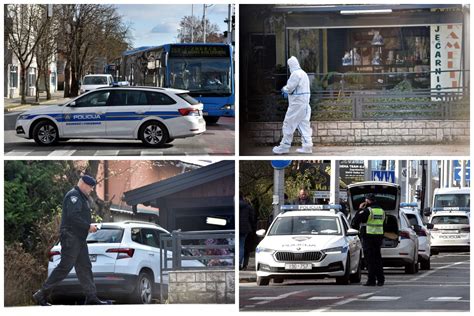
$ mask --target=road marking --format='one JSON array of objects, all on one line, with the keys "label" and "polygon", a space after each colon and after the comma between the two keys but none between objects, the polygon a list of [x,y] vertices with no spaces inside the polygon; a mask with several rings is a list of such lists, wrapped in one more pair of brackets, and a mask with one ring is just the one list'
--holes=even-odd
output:
[{"label": "road marking", "polygon": [[313,297],[306,299],[309,300],[333,300],[345,298],[342,296],[333,296],[331,297]]},{"label": "road marking", "polygon": [[5,156],[26,156],[34,151],[21,151],[13,150],[5,154]]},{"label": "road marking", "polygon": [[402,297],[388,296],[372,296],[367,299],[367,301],[393,301],[398,300]]},{"label": "road marking", "polygon": [[370,293],[364,293],[357,296],[359,298],[364,298],[370,296],[374,294],[373,292],[368,292]]},{"label": "road marking", "polygon": [[71,156],[77,150],[55,150],[48,154],[48,156]]},{"label": "road marking", "polygon": [[424,301],[437,302],[468,302],[471,300],[462,300],[462,297],[431,297]]},{"label": "road marking", "polygon": [[456,262],[454,263],[433,269],[419,276],[412,279],[407,280],[406,282],[412,282],[417,281],[436,272],[440,270],[449,268],[458,265],[466,263],[464,262]]},{"label": "road marking", "polygon": [[163,156],[163,151],[151,150],[142,150],[140,154],[142,156],[147,156],[151,155],[156,156]]},{"label": "road marking", "polygon": [[119,150],[97,150],[94,154],[94,156],[117,156],[119,152]]},{"label": "road marking", "polygon": [[253,308],[256,306],[254,305],[248,305],[244,306],[244,308]]},{"label": "road marking", "polygon": [[272,300],[277,300],[289,297],[289,296],[303,292],[303,290],[299,291],[296,291],[284,294],[274,297],[253,297],[248,299],[251,300],[267,300],[265,301]]}]

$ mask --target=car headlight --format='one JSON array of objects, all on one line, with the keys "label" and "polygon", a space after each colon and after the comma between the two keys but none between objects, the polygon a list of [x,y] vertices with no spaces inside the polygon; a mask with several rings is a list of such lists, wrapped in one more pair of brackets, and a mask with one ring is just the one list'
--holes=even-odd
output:
[{"label": "car headlight", "polygon": [[28,119],[29,115],[27,114],[21,114],[23,115],[19,115],[17,119],[18,120],[24,120]]},{"label": "car headlight", "polygon": [[272,253],[276,250],[273,249],[261,247],[257,247],[256,249],[256,253]]},{"label": "car headlight", "polygon": [[346,253],[348,249],[348,247],[346,246],[342,247],[343,246],[339,247],[335,247],[322,250],[322,252],[327,253]]}]

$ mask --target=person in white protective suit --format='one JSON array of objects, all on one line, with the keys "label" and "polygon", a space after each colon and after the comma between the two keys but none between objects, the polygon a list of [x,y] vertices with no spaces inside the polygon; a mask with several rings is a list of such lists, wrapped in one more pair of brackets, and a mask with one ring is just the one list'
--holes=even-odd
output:
[{"label": "person in white protective suit", "polygon": [[302,147],[295,150],[299,153],[312,153],[312,129],[310,125],[311,109],[309,104],[310,100],[310,84],[308,76],[305,71],[301,69],[298,60],[293,56],[288,59],[288,64],[291,74],[286,85],[281,89],[283,97],[288,97],[289,104],[282,127],[283,136],[279,146],[273,147],[273,153],[278,154],[288,153],[291,146],[295,130],[298,129],[301,135],[302,143]]}]

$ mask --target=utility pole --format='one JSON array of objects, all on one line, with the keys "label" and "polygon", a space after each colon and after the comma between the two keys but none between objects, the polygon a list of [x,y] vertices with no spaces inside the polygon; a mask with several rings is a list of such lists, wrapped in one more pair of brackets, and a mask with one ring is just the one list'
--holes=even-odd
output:
[{"label": "utility pole", "polygon": [[206,43],[206,9],[209,7],[214,6],[211,4],[209,5],[203,4],[203,43]]}]

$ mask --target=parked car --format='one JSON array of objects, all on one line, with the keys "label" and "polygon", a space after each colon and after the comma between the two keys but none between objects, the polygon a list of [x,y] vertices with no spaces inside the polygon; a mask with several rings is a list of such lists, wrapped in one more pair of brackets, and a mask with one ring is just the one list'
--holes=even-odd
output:
[{"label": "parked car", "polygon": [[383,241],[381,252],[384,267],[405,267],[405,273],[412,274],[418,272],[418,253],[419,243],[415,231],[411,228],[408,220],[404,214],[400,212],[400,185],[391,183],[378,181],[368,181],[352,184],[348,186],[348,204],[351,216],[350,219],[354,218],[356,212],[359,211],[359,205],[365,201],[365,196],[369,193],[373,193],[379,206],[385,211],[386,217],[386,222],[384,226],[385,237]]},{"label": "parked car", "polygon": [[[167,275],[165,280],[160,279],[161,264],[160,249],[159,235],[163,233],[170,234],[167,230],[155,224],[144,222],[127,221],[123,222],[107,223],[98,224],[100,228],[97,232],[88,234],[87,241],[94,279],[99,296],[108,299],[113,298],[131,303],[150,304],[155,297],[159,297],[160,291],[160,284],[162,280],[167,289]],[[83,293],[74,268],[65,280],[55,287],[52,294],[53,301],[71,297],[81,297]],[[59,242],[50,250],[48,270],[48,276],[60,262],[61,246]],[[183,266],[203,267],[205,265],[197,260],[184,260]],[[167,256],[173,256],[169,252]]]},{"label": "parked car", "polygon": [[90,74],[83,77],[80,89],[80,94],[83,94],[89,91],[97,89],[97,88],[106,87],[112,86],[114,82],[112,75],[108,74]]},{"label": "parked car", "polygon": [[471,188],[466,188],[453,187],[449,188],[437,188],[434,190],[432,203],[431,208],[429,207],[424,209],[424,215],[429,216],[433,213],[439,211],[459,211],[470,212],[470,194]]},{"label": "parked car", "polygon": [[256,262],[257,284],[261,286],[268,285],[271,279],[276,283],[282,283],[284,279],[303,278],[335,278],[337,284],[359,283],[361,278],[361,265],[362,247],[356,230],[351,229],[344,215],[340,212],[323,208],[328,206],[314,205],[282,206],[283,212],[276,217],[269,228],[268,232],[261,230],[257,232],[257,236],[264,237],[256,249]]},{"label": "parked car", "polygon": [[431,248],[437,251],[442,250],[460,249],[469,251],[470,247],[470,213],[463,211],[437,211],[432,214],[429,222],[434,226],[431,230]]},{"label": "parked car", "polygon": [[401,203],[401,210],[407,218],[412,228],[416,233],[418,237],[419,245],[418,253],[420,265],[420,269],[425,270],[430,270],[431,245],[431,235],[429,229],[433,227],[433,225],[429,223],[424,223],[421,216],[417,203]]},{"label": "parked car", "polygon": [[88,92],[63,105],[41,107],[26,111],[19,115],[16,122],[16,135],[28,139],[33,138],[38,145],[54,145],[59,141],[73,138],[94,139],[140,139],[146,146],[159,147],[171,142],[175,139],[196,136],[206,131],[206,124],[202,115],[203,105],[189,95],[188,91],[172,89],[147,87],[107,87]]}]

